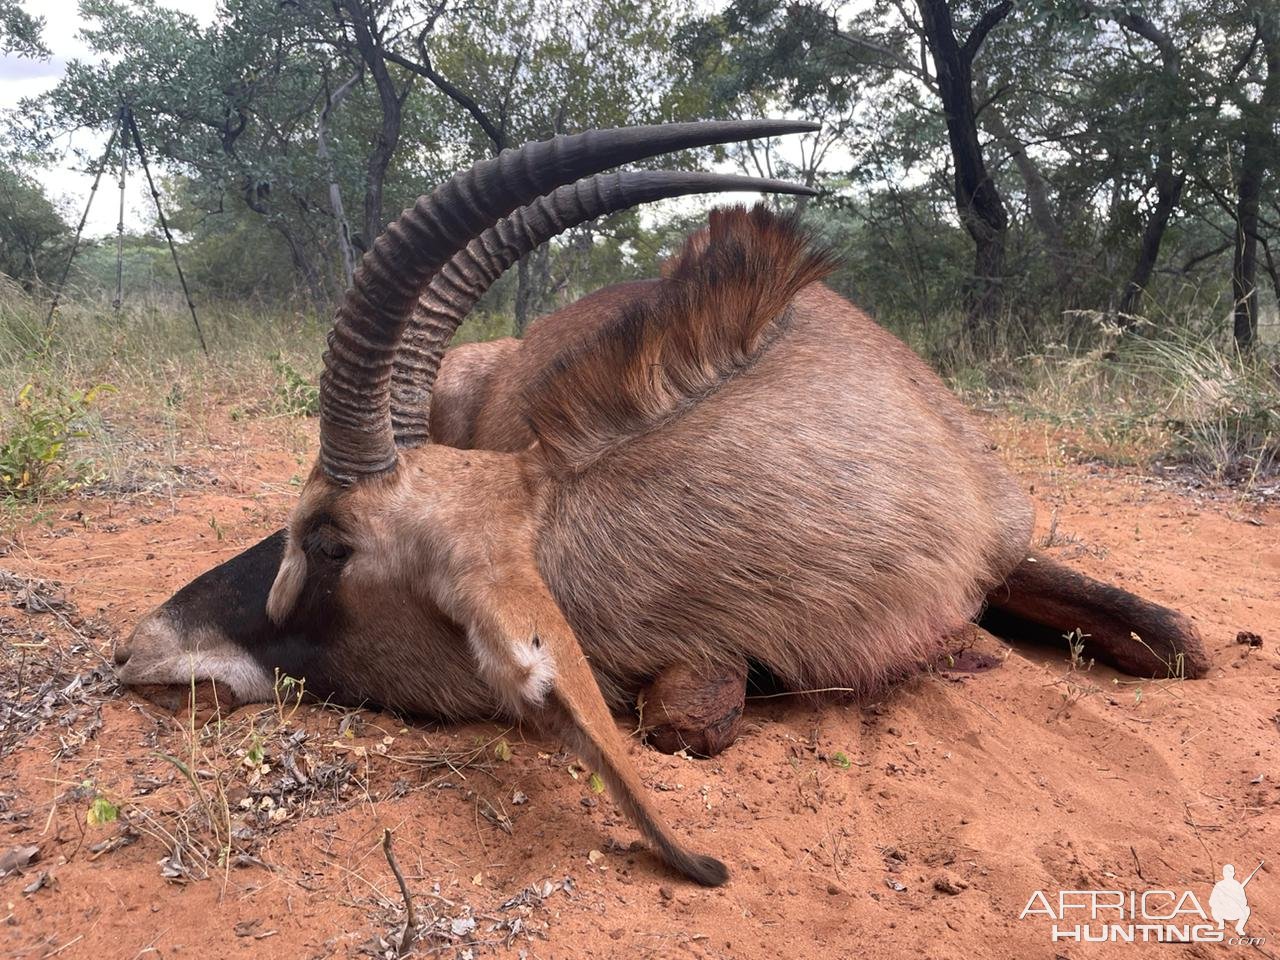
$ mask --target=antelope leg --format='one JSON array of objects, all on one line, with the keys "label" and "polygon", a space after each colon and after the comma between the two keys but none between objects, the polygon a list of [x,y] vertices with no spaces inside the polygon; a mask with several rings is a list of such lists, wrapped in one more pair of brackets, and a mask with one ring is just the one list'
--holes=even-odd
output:
[{"label": "antelope leg", "polygon": [[713,757],[728,747],[736,740],[745,705],[747,666],[744,660],[731,669],[703,667],[680,663],[668,667],[641,691],[638,705],[645,742],[661,752],[674,753],[683,750],[700,757]]},{"label": "antelope leg", "polygon": [[996,609],[1067,634],[1078,629],[1084,635],[1085,653],[1134,676],[1162,678],[1170,676],[1202,678],[1212,665],[1197,626],[1185,615],[1084,575],[1039,553],[1022,562],[1001,585],[987,595],[988,604]]}]

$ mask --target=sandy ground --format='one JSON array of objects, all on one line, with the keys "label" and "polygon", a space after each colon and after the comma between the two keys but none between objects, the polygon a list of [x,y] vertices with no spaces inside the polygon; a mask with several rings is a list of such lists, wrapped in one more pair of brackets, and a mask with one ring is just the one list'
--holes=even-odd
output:
[{"label": "sandy ground", "polygon": [[[1155,480],[1130,470],[1073,462],[1059,434],[1008,420],[990,426],[1038,502],[1050,552],[1086,572],[1190,613],[1206,636],[1216,667],[1206,681],[1136,681],[1099,667],[1073,670],[1062,648],[1014,647],[980,636],[993,668],[925,673],[869,704],[790,698],[751,701],[742,739],[714,761],[696,761],[632,747],[640,771],[692,846],[724,858],[734,875],[723,889],[701,890],[663,872],[635,842],[637,835],[562,748],[491,724],[439,728],[384,715],[285,704],[245,710],[205,728],[116,690],[102,668],[113,639],[185,581],[280,525],[307,457],[305,427],[225,420],[178,455],[193,467],[174,491],[62,502],[0,546],[0,567],[14,574],[0,600],[10,720],[0,736],[0,853],[21,864],[0,880],[0,955],[25,958],[338,957],[386,955],[405,920],[401,897],[380,845],[385,827],[415,900],[421,932],[415,955],[565,957],[951,957],[1280,956],[1280,507]],[[1227,862],[1245,874],[1267,858],[1248,888],[1254,946],[1080,945],[1051,939],[1052,920],[1021,914],[1035,890],[1056,906],[1059,890],[1190,890],[1207,911],[1210,888]],[[1261,647],[1236,642],[1241,630],[1260,635]]]}]

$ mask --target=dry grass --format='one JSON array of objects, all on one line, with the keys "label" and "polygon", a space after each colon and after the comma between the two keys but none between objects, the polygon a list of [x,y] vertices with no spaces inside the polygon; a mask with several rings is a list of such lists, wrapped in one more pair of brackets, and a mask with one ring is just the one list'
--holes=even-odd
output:
[{"label": "dry grass", "polygon": [[1182,473],[1262,497],[1280,495],[1280,346],[1263,344],[1249,355],[1241,355],[1227,337],[1188,329],[1176,334],[1153,332],[1148,325],[1124,331],[1102,323],[1089,348],[1073,349],[1053,342],[1036,352],[982,365],[971,359],[952,374],[952,383],[970,402],[1067,427],[1078,439],[1066,452],[1077,459]]},{"label": "dry grass", "polygon": [[[157,493],[184,483],[183,442],[209,442],[210,397],[224,407],[229,399],[231,419],[258,418],[297,421],[316,412],[315,390],[329,317],[310,310],[247,303],[199,305],[198,310],[210,355],[202,354],[184,304],[167,294],[142,295],[115,312],[108,304],[65,298],[49,328],[44,325],[49,306],[0,276],[0,406],[0,442],[20,428],[16,398],[30,384],[36,395],[54,397],[105,386],[74,424],[78,435],[65,445],[64,458],[85,463],[82,479],[92,481],[91,491],[104,494]],[[510,320],[481,312],[468,320],[457,342],[509,335]],[[9,512],[9,525],[33,519],[30,504],[67,491],[50,486],[30,489],[22,498],[28,506],[13,517],[15,504],[0,493],[0,513]]]},{"label": "dry grass", "polygon": [[[210,441],[210,398],[231,402],[231,418],[275,418],[296,423],[315,412],[314,389],[328,318],[309,311],[243,304],[202,306],[199,311],[211,355],[202,355],[183,304],[158,294],[131,301],[122,311],[67,298],[49,331],[44,326],[47,304],[0,280],[0,396],[13,399],[28,384],[66,391],[109,385],[85,413],[80,436],[66,444],[65,457],[83,461],[94,492],[112,495],[163,493],[200,478],[187,474],[181,445]],[[1249,357],[1238,356],[1224,336],[1154,334],[1150,323],[1124,332],[1101,316],[1074,315],[1056,324],[1063,337],[1053,337],[1050,322],[1031,327],[1008,317],[992,350],[980,356],[953,335],[957,318],[940,318],[927,341],[907,335],[917,349],[938,361],[956,389],[975,405],[1003,409],[1070,428],[1068,456],[1185,474],[1263,496],[1280,494],[1280,347],[1266,344]],[[465,340],[509,334],[507,320],[480,313],[462,327]],[[38,512],[41,490],[21,509],[0,503],[0,525],[30,522]],[[1167,318],[1159,330],[1205,328],[1204,320]],[[14,405],[0,403],[0,440],[14,427]],[[1088,348],[1065,346],[1067,330]],[[1047,340],[1046,345],[1029,351],[1025,344]]]},{"label": "dry grass", "polygon": [[0,613],[0,760],[24,744],[29,737],[50,724],[58,728],[55,760],[74,756],[101,725],[100,703],[118,687],[112,671],[99,652],[99,644],[110,637],[105,625],[85,619],[56,582],[23,577],[0,568],[0,595],[17,614]]}]

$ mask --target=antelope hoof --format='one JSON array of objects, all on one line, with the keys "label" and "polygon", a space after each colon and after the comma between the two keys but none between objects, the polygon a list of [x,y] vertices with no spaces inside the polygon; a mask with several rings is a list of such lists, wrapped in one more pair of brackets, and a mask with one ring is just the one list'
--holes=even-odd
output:
[{"label": "antelope hoof", "polygon": [[1208,676],[1212,663],[1199,630],[1189,618],[1177,612],[1149,603],[1150,611],[1140,611],[1147,616],[1135,617],[1127,636],[1104,633],[1085,639],[1086,656],[1091,645],[1100,649],[1100,658],[1109,661],[1121,670],[1134,676],[1161,679],[1167,677],[1197,679]]},{"label": "antelope hoof", "polygon": [[737,736],[745,704],[747,665],[744,661],[735,668],[718,670],[677,663],[665,670],[643,689],[638,699],[642,737],[651,747],[668,754],[684,750],[693,755],[706,758],[715,756],[732,744]]}]

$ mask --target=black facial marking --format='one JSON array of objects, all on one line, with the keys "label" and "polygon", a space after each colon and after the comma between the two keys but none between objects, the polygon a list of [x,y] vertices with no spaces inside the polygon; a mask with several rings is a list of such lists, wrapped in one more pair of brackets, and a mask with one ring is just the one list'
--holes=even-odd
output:
[{"label": "black facial marking", "polygon": [[[309,563],[305,585],[293,612],[284,624],[276,626],[267,615],[266,603],[286,549],[287,535],[282,529],[187,584],[165,603],[162,608],[182,633],[211,628],[230,639],[270,672],[305,680],[306,691],[319,697],[337,696],[327,666],[327,651],[346,626],[343,611],[331,599],[342,564],[321,553],[326,562]],[[345,546],[330,534],[328,546]]]}]

